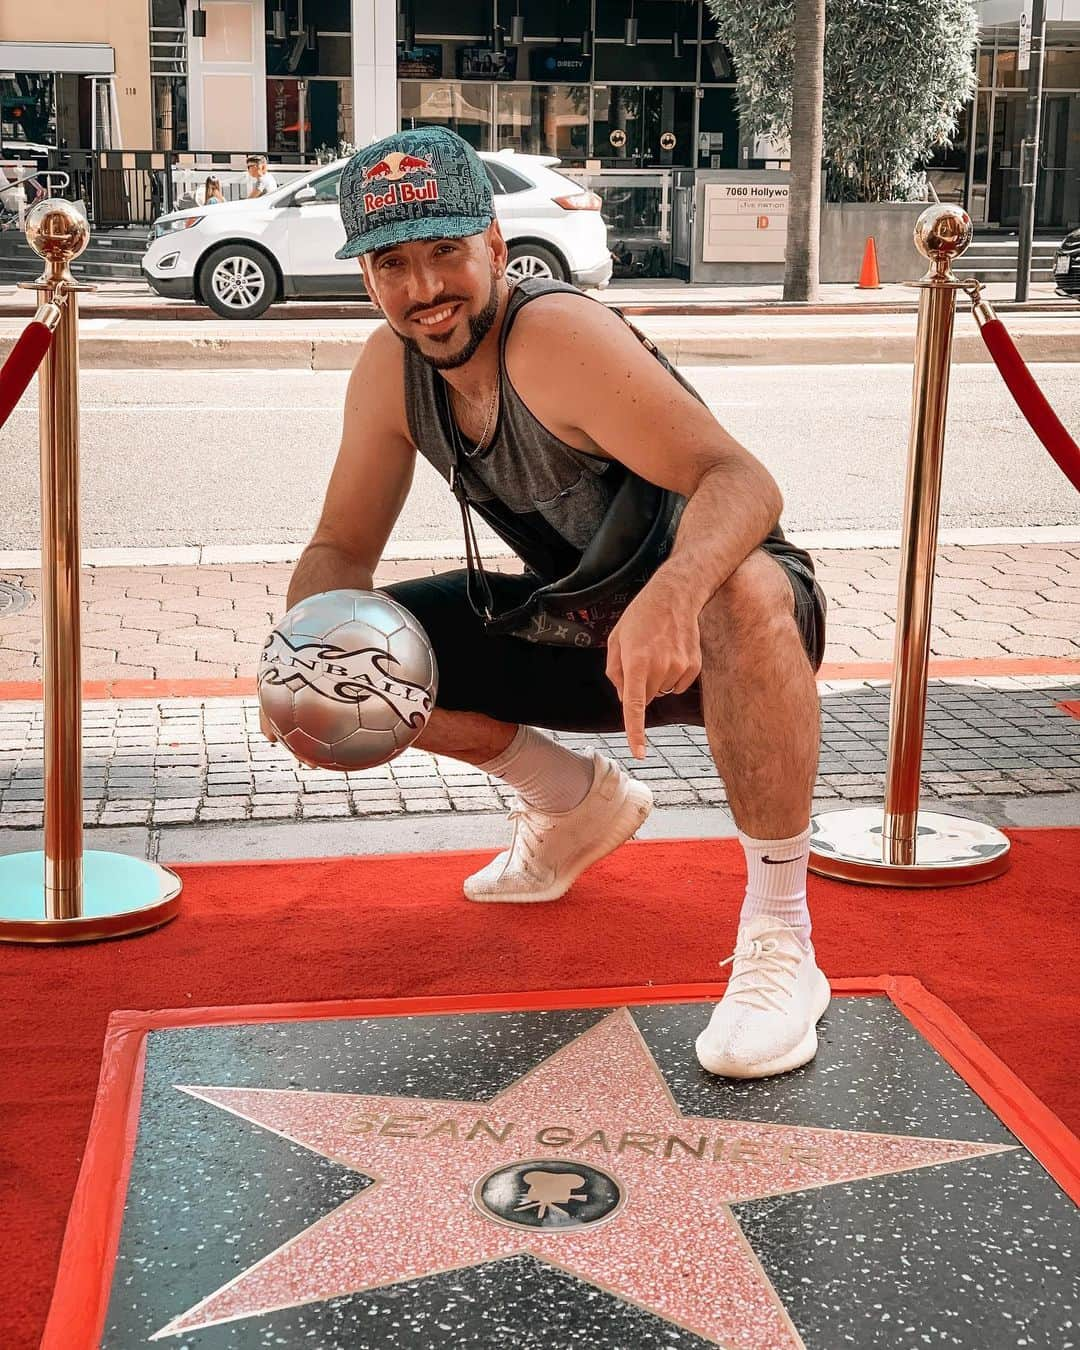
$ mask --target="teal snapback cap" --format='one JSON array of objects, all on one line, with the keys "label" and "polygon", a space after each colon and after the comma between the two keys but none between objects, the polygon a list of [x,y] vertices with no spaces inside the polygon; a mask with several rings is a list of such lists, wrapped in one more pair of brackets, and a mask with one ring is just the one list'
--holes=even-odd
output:
[{"label": "teal snapback cap", "polygon": [[344,167],[339,186],[339,206],[347,243],[334,256],[339,259],[354,258],[384,247],[427,239],[466,237],[484,231],[495,217],[491,187],[485,168],[475,151],[465,140],[442,126],[399,132],[357,152]]}]

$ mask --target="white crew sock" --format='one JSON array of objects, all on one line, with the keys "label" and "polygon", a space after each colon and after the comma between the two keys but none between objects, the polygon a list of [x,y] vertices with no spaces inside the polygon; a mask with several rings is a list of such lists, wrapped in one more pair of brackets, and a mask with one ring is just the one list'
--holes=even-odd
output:
[{"label": "white crew sock", "polygon": [[592,786],[594,775],[594,763],[592,758],[559,745],[547,735],[533,727],[522,725],[514,738],[502,754],[478,766],[483,771],[506,782],[515,789],[526,804],[548,813],[559,813],[571,810],[582,802]]},{"label": "white crew sock", "polygon": [[747,888],[740,915],[740,925],[753,917],[766,916],[778,919],[791,926],[805,947],[810,945],[811,922],[807,904],[806,889],[810,832],[809,826],[803,833],[788,839],[759,840],[738,832],[747,861]]}]

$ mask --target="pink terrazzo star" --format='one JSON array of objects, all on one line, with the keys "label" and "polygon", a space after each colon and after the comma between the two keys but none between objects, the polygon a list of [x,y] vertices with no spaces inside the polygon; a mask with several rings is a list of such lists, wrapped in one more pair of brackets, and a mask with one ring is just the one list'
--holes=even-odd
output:
[{"label": "pink terrazzo star", "polygon": [[[679,1111],[630,1014],[621,1008],[563,1047],[485,1103],[276,1090],[192,1087],[181,1089],[373,1178],[374,1183],[158,1331],[156,1338],[526,1253],[721,1345],[748,1350],[795,1350],[803,1344],[729,1208],[737,1202],[998,1153],[999,1145],[683,1116]],[[540,1212],[526,1188],[500,1217],[482,1208],[476,1187],[494,1169],[526,1161],[542,1172],[545,1161],[584,1163],[616,1181],[622,1203],[595,1224],[553,1228],[519,1227],[514,1214]],[[535,1194],[563,1201],[547,1208],[553,1223],[571,1223],[590,1186],[587,1175],[562,1190],[548,1179]]]}]

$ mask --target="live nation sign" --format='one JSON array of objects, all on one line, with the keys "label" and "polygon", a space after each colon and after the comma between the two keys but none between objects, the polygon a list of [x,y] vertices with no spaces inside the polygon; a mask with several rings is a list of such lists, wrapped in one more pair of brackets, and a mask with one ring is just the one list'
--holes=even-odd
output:
[{"label": "live nation sign", "polygon": [[702,245],[702,262],[783,262],[785,257],[789,188],[785,182],[707,183],[704,188],[704,231]]}]

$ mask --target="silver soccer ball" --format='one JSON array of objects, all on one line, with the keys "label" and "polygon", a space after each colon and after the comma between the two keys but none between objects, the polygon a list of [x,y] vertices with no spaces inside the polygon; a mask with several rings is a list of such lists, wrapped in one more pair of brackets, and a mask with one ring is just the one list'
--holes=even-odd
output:
[{"label": "silver soccer ball", "polygon": [[290,608],[271,632],[260,655],[257,686],[260,705],[281,741],[299,758],[327,769],[345,772],[374,767],[392,759],[417,739],[431,715],[437,690],[437,663],[427,636],[413,615],[389,597],[379,593],[342,589],[315,595]]}]

